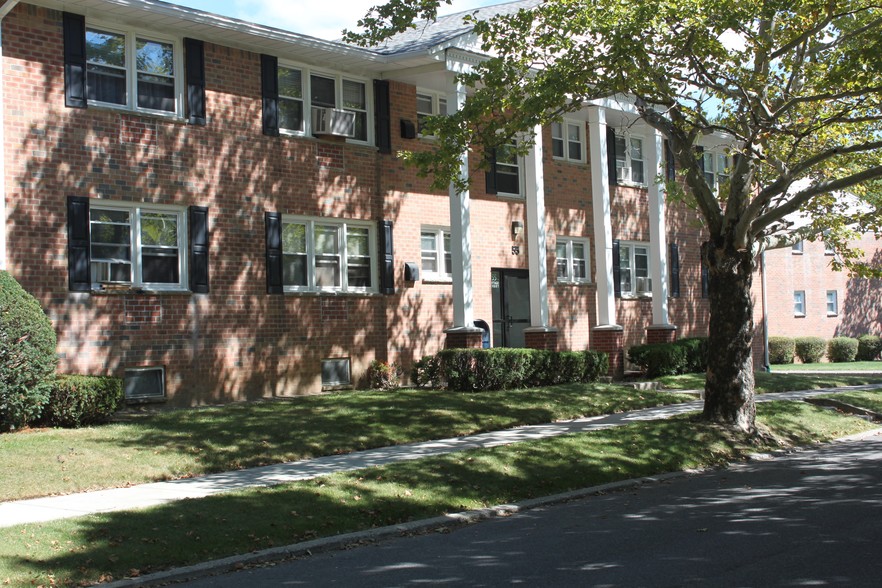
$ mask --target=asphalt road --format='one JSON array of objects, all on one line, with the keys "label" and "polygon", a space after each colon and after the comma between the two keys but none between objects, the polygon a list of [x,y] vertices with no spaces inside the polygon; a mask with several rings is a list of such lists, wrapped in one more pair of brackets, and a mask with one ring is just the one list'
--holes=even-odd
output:
[{"label": "asphalt road", "polygon": [[696,475],[538,509],[461,528],[330,553],[191,582],[188,587],[238,587],[341,586],[376,587],[439,585],[460,586],[577,586],[581,587],[696,586],[732,587],[801,586],[882,586],[882,435],[861,441],[845,442],[768,461],[754,461],[728,470]]}]

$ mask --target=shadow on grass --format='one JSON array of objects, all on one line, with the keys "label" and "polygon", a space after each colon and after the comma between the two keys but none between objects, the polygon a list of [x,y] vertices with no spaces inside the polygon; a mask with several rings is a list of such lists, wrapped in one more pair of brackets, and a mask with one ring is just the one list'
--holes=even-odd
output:
[{"label": "shadow on grass", "polygon": [[[400,463],[271,488],[174,503],[142,511],[112,513],[91,517],[0,530],[0,550],[8,567],[0,571],[17,582],[45,582],[50,572],[59,584],[138,574],[356,530],[395,524],[436,515],[533,498],[622,479],[725,463],[763,447],[746,445],[722,428],[682,416],[663,421],[636,423],[619,428]],[[780,438],[800,443],[866,427],[865,423],[797,403],[774,402],[760,406],[760,416]]]}]

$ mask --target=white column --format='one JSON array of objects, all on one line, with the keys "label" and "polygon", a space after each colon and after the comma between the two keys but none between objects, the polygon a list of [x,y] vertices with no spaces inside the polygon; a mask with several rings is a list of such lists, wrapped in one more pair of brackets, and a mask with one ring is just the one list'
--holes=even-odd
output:
[{"label": "white column", "polygon": [[648,186],[650,237],[650,271],[652,282],[652,296],[653,324],[657,326],[668,326],[668,281],[667,252],[665,218],[665,206],[666,188],[664,183],[656,180],[665,177],[663,135],[655,129],[649,138],[646,155],[648,166],[647,174]]},{"label": "white column", "polygon": [[606,110],[601,107],[591,107],[588,112],[590,162],[592,179],[593,209],[595,236],[594,240],[596,269],[598,326],[616,325],[615,289],[613,275],[611,206],[608,164]]},{"label": "white column", "polygon": [[525,163],[526,213],[527,225],[526,229],[529,275],[531,315],[531,327],[549,327],[547,257],[545,215],[545,203],[543,161],[542,126],[538,125],[533,130],[535,143],[527,155]]},{"label": "white column", "polygon": [[[470,194],[467,189],[463,192],[458,192],[455,184],[451,183],[449,188],[450,204],[451,239],[452,286],[454,328],[472,328],[474,316],[473,303],[473,281],[471,259],[470,226]],[[448,95],[447,103],[449,109],[462,110],[466,97],[466,87],[460,82],[455,80],[453,89]],[[468,154],[464,152],[460,158],[460,178],[467,181],[469,176]]]}]

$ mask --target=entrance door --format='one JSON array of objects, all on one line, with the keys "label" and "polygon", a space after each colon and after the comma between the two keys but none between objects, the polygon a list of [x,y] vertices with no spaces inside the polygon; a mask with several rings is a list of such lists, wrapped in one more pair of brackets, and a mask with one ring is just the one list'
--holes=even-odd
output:
[{"label": "entrance door", "polygon": [[524,330],[530,327],[530,307],[529,274],[528,270],[498,269],[492,269],[491,276],[493,323],[493,347],[525,347],[525,342]]}]

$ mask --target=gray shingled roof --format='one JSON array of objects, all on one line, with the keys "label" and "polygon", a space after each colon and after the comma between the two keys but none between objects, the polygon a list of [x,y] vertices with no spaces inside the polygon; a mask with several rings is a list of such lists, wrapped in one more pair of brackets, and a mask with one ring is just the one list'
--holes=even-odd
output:
[{"label": "gray shingled roof", "polygon": [[384,55],[390,55],[425,50],[466,33],[470,31],[472,27],[463,21],[463,17],[469,14],[474,14],[480,19],[488,19],[498,15],[505,15],[512,14],[523,8],[531,8],[541,3],[543,0],[519,0],[512,2],[473,9],[449,15],[439,17],[434,21],[421,21],[416,23],[416,28],[399,34],[389,39],[383,44],[369,49]]}]

